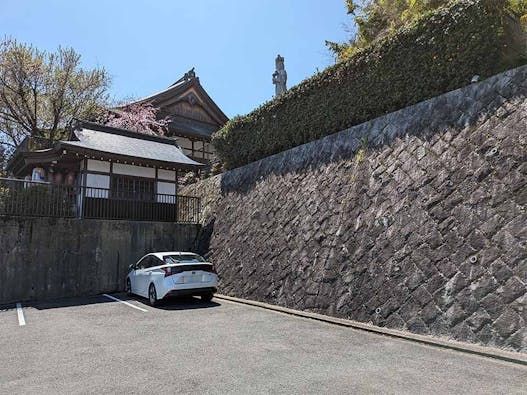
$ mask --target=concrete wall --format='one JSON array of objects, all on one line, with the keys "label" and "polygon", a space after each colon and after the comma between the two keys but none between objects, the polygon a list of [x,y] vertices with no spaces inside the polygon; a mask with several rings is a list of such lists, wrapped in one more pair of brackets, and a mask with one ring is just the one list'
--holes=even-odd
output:
[{"label": "concrete wall", "polygon": [[209,251],[218,268],[222,293],[409,331],[527,352],[527,67],[522,67],[470,86],[415,105],[319,140],[278,154],[189,187],[185,193],[202,197],[204,223],[198,248]]},{"label": "concrete wall", "polygon": [[18,301],[94,294],[122,290],[128,267],[146,253],[167,250],[191,250],[200,225],[142,222],[44,218],[0,218],[0,304]]}]

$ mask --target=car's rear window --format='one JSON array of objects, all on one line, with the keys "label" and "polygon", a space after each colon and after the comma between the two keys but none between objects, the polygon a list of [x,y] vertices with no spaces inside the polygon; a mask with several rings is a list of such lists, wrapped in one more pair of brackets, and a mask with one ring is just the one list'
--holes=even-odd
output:
[{"label": "car's rear window", "polygon": [[164,256],[164,260],[165,264],[169,264],[190,263],[195,263],[206,262],[204,258],[196,254],[178,254],[176,255],[172,255]]}]

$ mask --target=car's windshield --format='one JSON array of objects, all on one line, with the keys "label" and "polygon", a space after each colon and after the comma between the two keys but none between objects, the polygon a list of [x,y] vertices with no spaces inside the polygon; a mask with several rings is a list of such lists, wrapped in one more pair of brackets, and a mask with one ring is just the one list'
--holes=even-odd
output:
[{"label": "car's windshield", "polygon": [[204,258],[196,254],[179,254],[175,255],[172,255],[164,256],[164,260],[165,264],[191,263],[193,263],[206,262]]}]

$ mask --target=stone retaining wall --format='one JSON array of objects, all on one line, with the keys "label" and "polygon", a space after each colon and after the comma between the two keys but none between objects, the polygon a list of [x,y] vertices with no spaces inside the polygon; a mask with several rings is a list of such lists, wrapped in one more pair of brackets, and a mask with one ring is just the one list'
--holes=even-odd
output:
[{"label": "stone retaining wall", "polygon": [[527,352],[527,130],[527,67],[522,67],[393,113],[311,143],[300,146],[188,187],[186,193],[202,197],[204,223],[198,247],[217,264],[221,279],[221,293],[371,323],[377,325],[519,351]]}]

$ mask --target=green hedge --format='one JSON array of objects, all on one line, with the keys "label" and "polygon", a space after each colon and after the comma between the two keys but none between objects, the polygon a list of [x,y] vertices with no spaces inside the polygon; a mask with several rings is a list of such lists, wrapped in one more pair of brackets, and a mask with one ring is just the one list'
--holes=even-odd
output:
[{"label": "green hedge", "polygon": [[247,115],[233,118],[213,136],[213,143],[226,169],[232,169],[293,147],[322,137],[468,84],[475,74],[484,78],[520,64],[524,60],[515,55],[511,57],[513,42],[508,26],[513,20],[506,10],[506,0],[462,0],[425,16],[418,21],[352,56],[349,60],[335,65],[305,80],[282,95],[266,103]]}]

